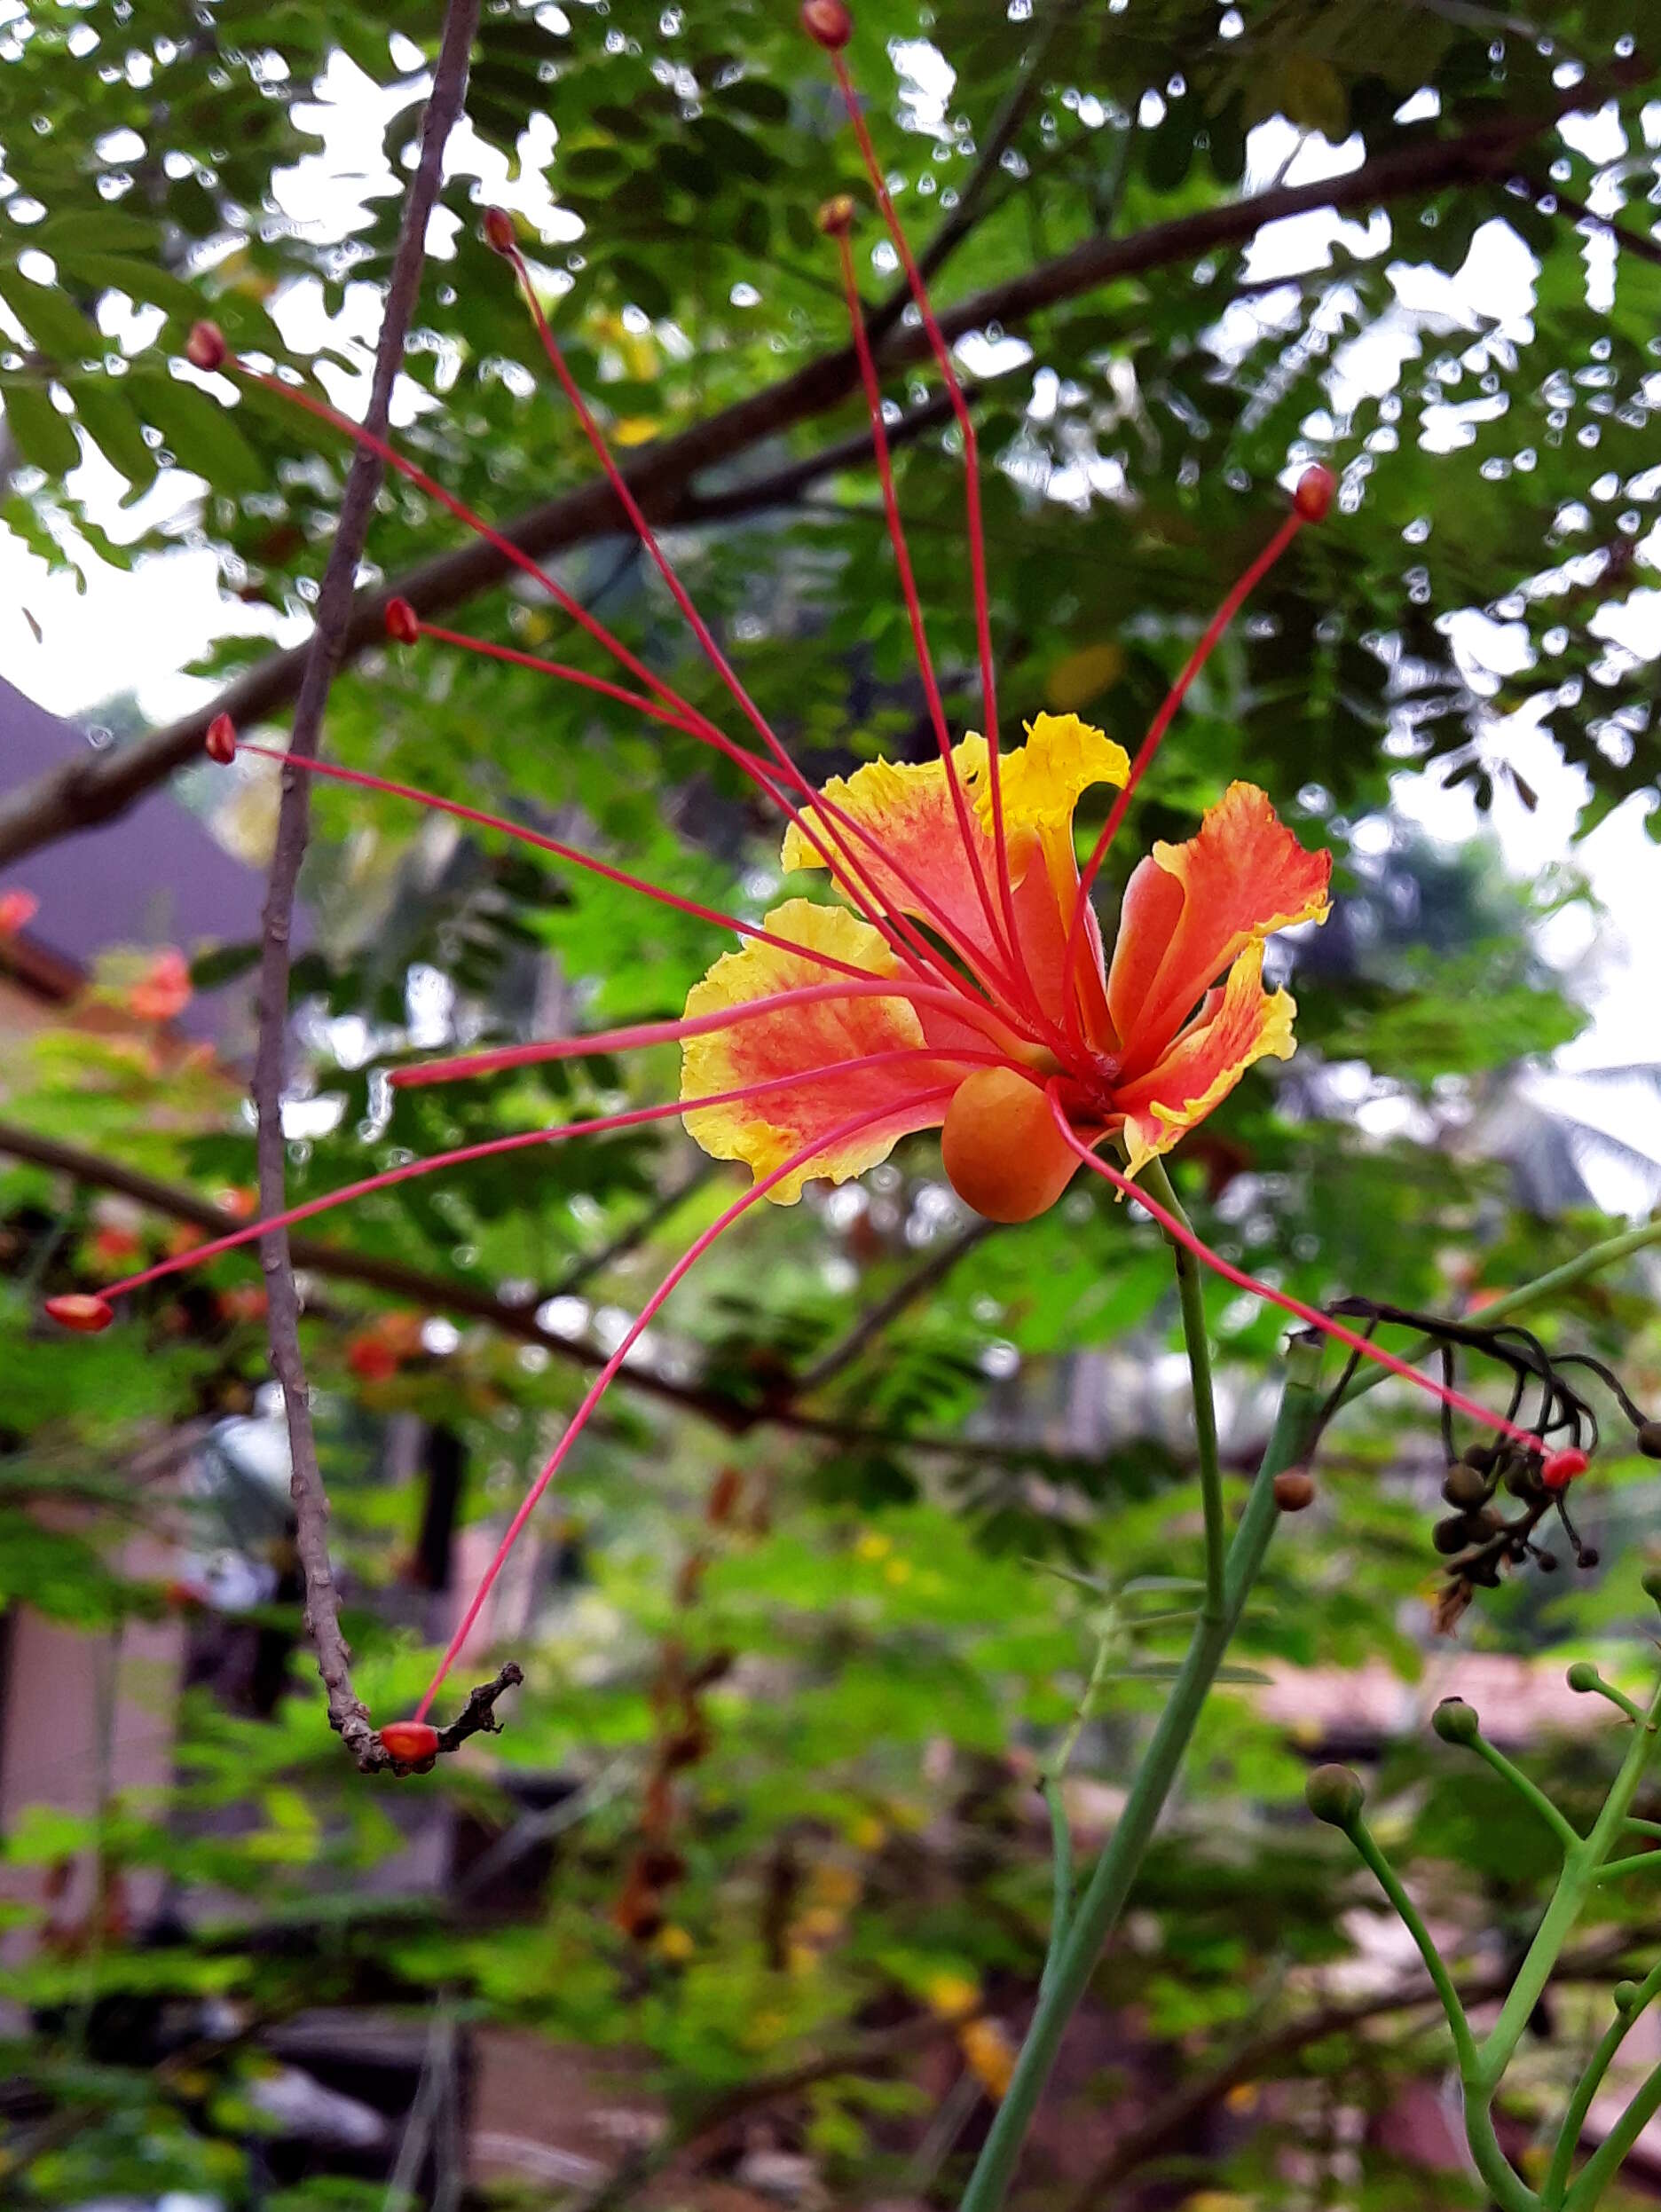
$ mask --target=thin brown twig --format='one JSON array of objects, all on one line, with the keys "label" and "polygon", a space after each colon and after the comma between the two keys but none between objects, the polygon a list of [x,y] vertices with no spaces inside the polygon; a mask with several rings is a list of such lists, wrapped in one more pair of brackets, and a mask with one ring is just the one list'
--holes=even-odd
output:
[{"label": "thin brown twig", "polygon": [[[1156,224],[1122,238],[1097,236],[939,311],[938,323],[949,341],[996,321],[1010,329],[1120,277],[1145,274],[1247,242],[1268,224],[1320,209],[1346,213],[1468,184],[1492,183],[1515,168],[1517,151],[1559,119],[1646,76],[1649,65],[1635,59],[1612,68],[1596,86],[1582,82],[1539,114],[1491,117],[1463,135],[1397,146],[1342,176],[1273,189]],[[303,647],[268,656],[189,715],[130,744],[79,757],[12,794],[0,807],[0,866],[46,844],[122,815],[165,777],[199,758],[209,723],[223,712],[240,728],[273,716],[295,700],[304,667]],[[697,475],[842,404],[856,388],[857,366],[851,348],[837,348],[771,386],[641,452],[625,473],[636,499],[653,519],[673,522]],[[384,642],[386,604],[398,596],[429,619],[500,582],[510,564],[493,546],[475,540],[423,563],[354,601],[342,647],[346,658]],[[540,560],[623,528],[625,519],[602,476],[530,510],[503,526],[503,536]],[[927,335],[903,324],[888,334],[878,356],[885,371],[914,364],[928,352]]]},{"label": "thin brown twig", "polygon": [[888,1326],[919,1298],[936,1287],[992,1232],[996,1224],[979,1219],[947,1242],[862,1314],[844,1336],[789,1385],[788,1396],[793,1399],[810,1397],[853,1364]]},{"label": "thin brown twig", "polygon": [[[327,1539],[328,1500],[318,1460],[299,1329],[301,1303],[286,1232],[276,1228],[260,1238],[258,1252],[267,1287],[267,1325],[272,1366],[281,1387],[290,1448],[295,1543],[305,1584],[305,1619],[327,1696],[328,1717],[361,1772],[378,1771],[390,1763],[364,1704],[354,1691]],[[253,1077],[260,1203],[268,1216],[285,1206],[286,1151],[283,1115],[294,901],[309,834],[309,787],[306,776],[286,768],[262,925],[258,1038]],[[418,165],[406,194],[377,349],[366,424],[376,436],[384,435],[422,272],[427,228],[440,185],[445,149],[462,107],[480,0],[450,0],[421,135]],[[317,755],[329,689],[345,647],[357,571],[383,471],[368,448],[358,449],[348,476],[297,695],[290,750],[296,760]]]}]

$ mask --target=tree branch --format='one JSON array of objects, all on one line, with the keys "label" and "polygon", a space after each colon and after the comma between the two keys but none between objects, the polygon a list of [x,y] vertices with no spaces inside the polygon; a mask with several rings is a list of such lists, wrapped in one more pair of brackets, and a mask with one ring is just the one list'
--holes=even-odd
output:
[{"label": "tree branch", "polygon": [[[1263,225],[1316,209],[1350,212],[1461,185],[1491,182],[1515,169],[1517,152],[1568,112],[1594,105],[1609,88],[1642,81],[1647,67],[1635,59],[1610,71],[1602,90],[1584,83],[1566,91],[1542,114],[1492,116],[1458,138],[1422,139],[1378,156],[1343,176],[1274,189],[1157,224],[1122,239],[1098,237],[940,311],[941,328],[951,339],[996,320],[1010,329],[1114,279],[1146,273],[1249,241]],[[193,713],[130,744],[72,760],[0,803],[0,866],[12,862],[40,846],[121,815],[159,782],[198,757],[209,721],[224,712],[240,728],[272,716],[295,700],[306,661],[304,647],[269,655]],[[673,523],[681,512],[697,476],[837,406],[855,390],[858,371],[851,348],[837,348],[771,386],[642,451],[625,471],[633,492],[653,519]],[[383,641],[386,602],[401,595],[423,617],[437,617],[501,580],[508,563],[494,547],[478,540],[432,558],[354,602],[341,645],[346,658]],[[597,477],[505,524],[504,534],[534,558],[544,559],[626,525],[605,479]],[[926,334],[903,326],[890,331],[878,351],[884,369],[901,368],[927,354]]]},{"label": "tree branch", "polygon": [[792,1400],[810,1397],[855,1361],[901,1312],[945,1279],[956,1264],[989,1235],[997,1224],[980,1219],[948,1241],[861,1317],[842,1338],[791,1384],[788,1394]]},{"label": "tree branch", "polygon": [[[328,1500],[318,1460],[299,1330],[301,1305],[287,1233],[276,1227],[259,1239],[259,1255],[267,1286],[267,1326],[273,1370],[281,1387],[289,1442],[296,1547],[305,1584],[305,1618],[327,1695],[328,1718],[362,1772],[377,1771],[390,1762],[350,1678],[350,1653],[339,1622],[339,1599],[327,1544]],[[295,890],[309,837],[308,779],[285,768],[277,830],[262,922],[258,1038],[253,1077],[260,1203],[265,1216],[278,1215],[285,1207],[286,1157],[283,1105],[288,1022],[291,929]],[[440,183],[445,149],[462,106],[480,0],[450,0],[422,127],[418,163],[406,196],[377,347],[366,425],[383,437],[420,285],[427,229]],[[317,603],[316,625],[304,653],[290,749],[296,760],[316,757],[330,686],[345,648],[356,576],[383,471],[378,457],[363,447],[353,457]]]}]

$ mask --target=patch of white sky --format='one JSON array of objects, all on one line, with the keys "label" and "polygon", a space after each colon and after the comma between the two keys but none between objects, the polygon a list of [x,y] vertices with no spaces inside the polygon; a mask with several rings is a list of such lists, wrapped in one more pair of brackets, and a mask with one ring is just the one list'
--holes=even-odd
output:
[{"label": "patch of white sky", "polygon": [[[258,634],[287,644],[303,634],[306,621],[223,596],[214,552],[192,531],[201,480],[169,470],[144,497],[121,504],[125,484],[91,445],[69,487],[118,543],[169,522],[179,546],[121,571],[72,539],[83,582],[56,573],[13,538],[0,531],[0,663],[10,679],[52,710],[72,716],[119,691],[134,691],[146,714],[163,719],[200,698],[205,686],[180,671],[218,636]],[[1513,873],[1533,879],[1567,867],[1585,874],[1602,910],[1595,924],[1576,907],[1541,930],[1541,949],[1592,1004],[1593,1026],[1538,1079],[1543,1104],[1583,1068],[1661,1061],[1661,1008],[1639,953],[1653,934],[1661,857],[1646,830],[1643,797],[1624,803],[1577,846],[1570,833],[1589,793],[1584,775],[1561,762],[1536,704],[1492,720],[1482,744],[1539,795],[1532,809],[1503,776],[1487,815],[1441,775],[1405,767],[1391,782],[1396,821],[1451,845],[1491,832]],[[1359,222],[1324,209],[1266,225],[1246,256],[1242,281],[1263,289],[1223,309],[1214,339],[1222,354],[1243,349],[1263,327],[1294,327],[1311,275],[1333,265],[1334,249],[1365,261],[1385,256],[1394,303],[1355,335],[1342,335],[1354,295],[1338,275],[1315,305],[1311,324],[1326,340],[1323,405],[1304,425],[1314,451],[1335,440],[1360,401],[1392,396],[1429,342],[1499,357],[1531,340],[1536,261],[1517,234],[1498,216],[1477,229],[1463,266],[1452,277],[1411,262],[1412,238],[1380,210]],[[299,281],[267,303],[286,339],[303,351],[329,338],[358,367],[322,372],[339,405],[360,405],[379,313],[375,287],[350,281],[351,237],[400,179],[386,159],[386,128],[401,111],[413,122],[421,89],[416,51],[392,34],[391,59],[412,75],[383,90],[338,53],[295,116],[317,146],[274,179],[276,209],[266,216],[324,244],[341,241],[344,301],[331,319],[318,281]],[[463,126],[448,152],[449,172],[477,179],[477,199],[513,209],[552,248],[572,251],[582,228],[548,188],[558,130],[539,115],[512,162]],[[1338,144],[1272,119],[1249,136],[1246,190],[1319,180],[1358,167],[1366,154],[1358,136]],[[1462,671],[1479,693],[1528,665],[1523,624],[1467,609],[1442,618]],[[954,74],[925,39],[891,45],[903,107],[914,130],[950,142]],[[1563,139],[1599,168],[1591,205],[1610,214],[1623,203],[1618,164],[1633,154],[1613,106],[1563,120]],[[1648,1150],[1656,1150],[1654,1088],[1577,1084],[1576,1112]],[[1649,661],[1661,656],[1661,591],[1639,586],[1595,620],[1613,648]],[[1046,468],[1048,495],[1073,500],[1127,496],[1123,468],[1091,445]],[[1033,359],[1025,342],[995,330],[965,339],[960,354],[978,376],[1018,373]],[[1491,396],[1434,405],[1421,416],[1421,436],[1436,449],[1468,441]],[[132,354],[153,333],[154,315],[114,295],[99,311],[109,344]],[[1612,296],[1614,243],[1594,235],[1584,241],[1588,303],[1596,311]],[[1033,372],[1032,415],[1037,426],[1075,396],[1042,366]],[[428,241],[438,282],[453,251],[456,217],[439,209]],[[1098,426],[1135,422],[1139,398],[1127,371]],[[1078,122],[1094,130],[1120,122],[1090,96],[1067,97]],[[1371,456],[1346,471],[1345,501],[1363,498]],[[1661,146],[1661,104],[1641,120],[1648,149]],[[1402,111],[1406,119],[1435,113],[1436,95],[1422,92]],[[1393,832],[1382,822],[1362,829],[1379,846]],[[405,421],[420,401],[406,386],[399,402]],[[1610,1204],[1644,1202],[1610,1185]],[[1643,551],[1661,567],[1653,537]]]}]

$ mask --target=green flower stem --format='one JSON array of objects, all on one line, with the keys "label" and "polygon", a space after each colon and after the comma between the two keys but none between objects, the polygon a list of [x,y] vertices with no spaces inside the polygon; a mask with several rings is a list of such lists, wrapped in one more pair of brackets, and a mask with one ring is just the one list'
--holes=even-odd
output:
[{"label": "green flower stem", "polygon": [[[1189,1250],[1171,1241],[1192,1383],[1198,1462],[1204,1515],[1206,1568],[1205,1619],[1216,1623],[1224,1615],[1226,1536],[1209,1349],[1200,1263]],[[1187,1226],[1187,1217],[1172,1186],[1162,1160],[1155,1155],[1143,1169],[1143,1179],[1158,1202]]]},{"label": "green flower stem", "polygon": [[1551,1829],[1567,1854],[1579,1849],[1583,1838],[1547,1794],[1479,1732],[1472,1738],[1470,1746],[1539,1816]]},{"label": "green flower stem", "polygon": [[1622,1877],[1637,1871],[1655,1871],[1661,1869],[1661,1852],[1646,1852],[1605,1862],[1598,1870],[1598,1881],[1602,1882]]},{"label": "green flower stem", "polygon": [[[1481,1310],[1479,1319],[1485,1328],[1583,1281],[1633,1254],[1661,1242],[1661,1218],[1595,1243],[1572,1260],[1498,1297]],[[1341,1403],[1347,1404],[1387,1380],[1387,1371],[1373,1363],[1366,1363],[1343,1392]],[[1413,1364],[1429,1357],[1437,1349],[1431,1340],[1422,1339],[1402,1356]]]},{"label": "green flower stem", "polygon": [[1661,1838],[1661,1822],[1638,1817],[1628,1815],[1624,1824],[1633,1831]]},{"label": "green flower stem", "polygon": [[1063,2035],[1095,1971],[1104,1944],[1119,1918],[1211,1687],[1259,1570],[1279,1516],[1272,1489],[1274,1475],[1296,1462],[1308,1443],[1319,1406],[1310,1358],[1299,1347],[1293,1351],[1276,1421],[1226,1563],[1221,1618],[1201,1618],[1130,1790],[1121,1819],[1095,1866],[1038,2003],[1012,2076],[962,2200],[962,2212],[996,2212],[1008,2189],[1035,2107],[1051,2072]]},{"label": "green flower stem", "polygon": [[1647,2078],[1609,2136],[1590,2158],[1563,2200],[1563,2212],[1589,2212],[1617,2174],[1626,2155],[1650,2119],[1661,2106],[1661,2066],[1657,2066]]},{"label": "green flower stem", "polygon": [[1618,1708],[1633,1722],[1641,1724],[1643,1717],[1641,1709],[1631,1697],[1598,1674],[1592,1682],[1586,1694],[1600,1696]]},{"label": "green flower stem", "polygon": [[1477,2052],[1476,2080],[1491,2098],[1547,1983],[1563,1945],[1598,1880],[1611,1847],[1626,1822],[1631,1802],[1656,1745],[1656,1720],[1661,1710],[1661,1689],[1658,1685],[1642,1725],[1634,1730],[1629,1748],[1591,1832],[1567,1853],[1555,1893],[1495,2025]]},{"label": "green flower stem", "polygon": [[1052,1916],[1049,1943],[1040,1986],[1040,1996],[1051,1980],[1071,1920],[1074,1877],[1072,1838],[1061,1791],[1059,1774],[1045,1774],[1037,1785],[1049,1810],[1052,1837]]},{"label": "green flower stem", "polygon": [[1566,2110],[1542,2193],[1542,2203],[1555,2212],[1562,2206],[1569,2184],[1572,2163],[1592,2103],[1623,2040],[1641,2013],[1661,1991],[1661,1967],[1659,1964],[1646,1976],[1630,2006],[1617,2012],[1592,2055],[1572,2094]]},{"label": "green flower stem", "polygon": [[1358,1814],[1345,1830],[1359,1856],[1370,1869],[1417,1948],[1448,2020],[1462,2078],[1473,2071],[1477,2051],[1464,2009],[1445,1964],[1417,1909],[1363,1818]]}]

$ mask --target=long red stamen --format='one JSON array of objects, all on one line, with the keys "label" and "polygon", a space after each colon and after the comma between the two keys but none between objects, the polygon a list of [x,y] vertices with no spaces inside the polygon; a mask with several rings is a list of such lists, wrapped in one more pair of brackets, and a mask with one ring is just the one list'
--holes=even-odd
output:
[{"label": "long red stamen", "polygon": [[972,585],[988,757],[988,770],[996,876],[1011,942],[1017,942],[1001,793],[996,671],[992,647],[977,432],[924,279],[895,209],[841,51],[832,48],[829,57],[873,192],[903,269],[942,379],[963,442],[966,518]]},{"label": "long red stamen", "polygon": [[573,1137],[605,1134],[674,1118],[705,1108],[741,1103],[823,1079],[830,1080],[885,1066],[924,1060],[1002,1065],[1000,1055],[921,1046],[896,1048],[818,1068],[764,1079],[717,1093],[650,1105],[548,1128],[520,1131],[413,1160],[299,1204],[275,1216],[240,1224],[234,1231],[174,1255],[150,1268],[105,1287],[98,1295],[106,1303],[171,1275],[192,1270],[274,1231],[286,1229],[397,1185],[458,1166]]},{"label": "long red stamen", "polygon": [[[892,1106],[845,1122],[797,1152],[733,1202],[689,1247],[649,1298],[580,1403],[562,1439],[536,1477],[488,1564],[416,1710],[415,1719],[423,1719],[471,1633],[484,1602],[516,1539],[632,1350],[686,1273],[727,1230],[780,1182],[823,1153],[901,1109]],[[902,1104],[907,1107],[926,1104],[948,1091],[920,1092]]]},{"label": "long red stamen", "polygon": [[1191,687],[1248,596],[1279,560],[1306,523],[1325,518],[1335,484],[1329,470],[1318,467],[1307,470],[1297,488],[1293,510],[1224,599],[1153,719],[1133,760],[1125,783],[1115,798],[1080,879],[1073,907],[1064,960],[1066,1015],[1070,1037],[1076,1046],[1082,1043],[1072,982],[1083,944],[1085,916],[1093,886],[1135,793]]},{"label": "long red stamen", "polygon": [[1098,1156],[1073,1130],[1053,1083],[1046,1087],[1052,1116],[1067,1144],[1082,1161],[1121,1193],[1145,1208],[1170,1237],[1224,1279],[1241,1290],[1265,1300],[1484,1427],[1534,1452],[1547,1449],[1539,1437],[1453,1389],[1441,1383],[1332,1317],[1236,1267],[1215,1252],[1185,1224],[1127,1176]]},{"label": "long red stamen", "polygon": [[[830,825],[862,835],[949,940],[951,925],[930,894],[856,820],[823,793],[815,792],[760,712],[695,605],[643,514],[570,368],[535,291],[527,264],[515,242],[492,237],[514,270],[547,360],[608,481],[704,654],[778,767],[805,797],[829,834]],[[896,915],[888,918],[916,952],[961,990],[964,981],[909,918]],[[824,835],[817,836],[798,817],[799,825],[829,866]],[[845,868],[852,859],[844,848]]]},{"label": "long red stamen", "polygon": [[414,618],[413,634],[492,659],[540,673],[617,700],[649,718],[695,737],[702,735],[696,723],[673,708],[573,666],[500,643],[484,640]]},{"label": "long red stamen", "polygon": [[879,980],[874,972],[841,960],[737,917],[673,893],[555,838],[484,810],[363,771],[351,769],[314,758],[297,758],[285,750],[254,742],[232,740],[232,752],[239,750],[327,779],[391,796],[510,837],[516,841],[691,917],[856,979]]},{"label": "long red stamen", "polygon": [[[783,793],[764,763],[736,744],[652,672],[534,560],[397,449],[313,395],[252,367],[224,350],[220,338],[217,365],[295,404],[374,454],[494,547],[507,561],[539,584],[590,636],[682,719],[691,736],[720,751],[773,799],[830,866],[824,837],[806,822],[799,807]],[[969,999],[981,996],[904,917],[885,917],[856,866],[845,855],[844,883],[854,908],[915,971],[929,968]],[[839,808],[822,799],[775,737],[771,744],[788,779],[820,813],[851,827],[886,862],[880,845],[863,824],[849,823]],[[514,259],[552,360],[558,352],[529,285],[523,263],[515,252]],[[602,459],[632,518],[640,511],[606,451]],[[557,363],[563,383],[571,382],[562,358]],[[894,871],[917,896],[910,879],[896,867]]]},{"label": "long red stamen", "polygon": [[[609,1031],[540,1040],[392,1068],[388,1080],[397,1088],[410,1088],[483,1075],[526,1066],[638,1050],[716,1033],[792,1007],[855,999],[894,999],[936,1007],[966,1021],[972,1018],[951,995],[927,986],[856,980],[795,987],[697,1016],[629,1026]],[[1002,1065],[1012,1056],[998,1051],[990,1057]]]},{"label": "long red stamen", "polygon": [[1041,1029],[1049,1027],[1023,958],[1010,912],[1007,936],[991,899],[979,851],[978,825],[972,825],[966,797],[955,762],[949,730],[927,639],[926,628],[898,503],[878,381],[857,287],[847,227],[839,222],[834,232],[848,315],[871,428],[873,453],[879,479],[886,523],[923,687],[962,840],[992,943],[1009,972],[1001,981],[1003,988],[1020,994],[1029,1016]]}]

